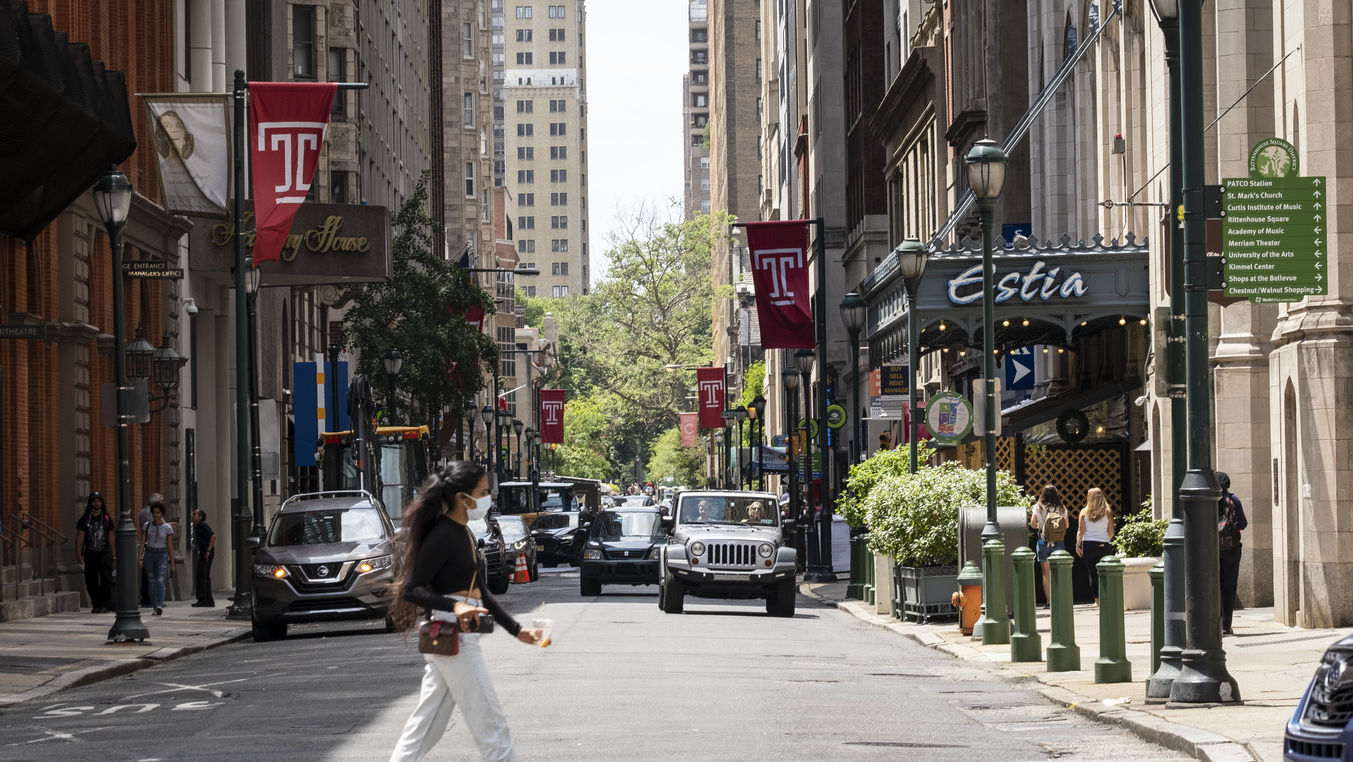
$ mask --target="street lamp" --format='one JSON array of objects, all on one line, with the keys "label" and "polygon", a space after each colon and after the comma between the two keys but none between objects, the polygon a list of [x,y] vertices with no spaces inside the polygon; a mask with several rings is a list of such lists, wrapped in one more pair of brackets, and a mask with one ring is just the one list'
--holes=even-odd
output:
[{"label": "street lamp", "polygon": [[764,414],[766,401],[763,395],[759,394],[751,401],[748,411],[753,420],[755,427],[753,434],[757,452],[758,478],[758,489],[764,491],[765,487],[764,462]]},{"label": "street lamp", "polygon": [[246,362],[250,448],[251,498],[251,536],[261,540],[264,533],[262,518],[263,505],[260,418],[258,385],[257,316],[257,293],[261,284],[261,270],[253,264],[252,257],[246,257],[244,269],[247,311],[246,316]]},{"label": "street lamp", "polygon": [[861,425],[859,383],[859,337],[866,318],[866,302],[857,292],[852,291],[845,294],[839,307],[841,318],[849,337],[850,364],[852,379],[850,394],[852,433],[849,444],[850,460],[852,464],[860,462]]},{"label": "street lamp", "polygon": [[787,447],[787,468],[789,485],[790,513],[795,523],[796,548],[799,552],[797,567],[806,568],[804,529],[801,520],[801,507],[798,483],[798,460],[797,405],[800,376],[796,369],[787,365],[782,369],[781,378],[785,392],[786,430],[789,436]]},{"label": "street lamp", "polygon": [[798,349],[794,355],[794,363],[801,377],[800,387],[803,397],[803,412],[801,418],[805,432],[804,479],[808,504],[806,508],[809,513],[809,531],[810,539],[806,540],[807,544],[807,571],[804,581],[817,581],[821,571],[821,549],[819,544],[822,530],[818,524],[818,514],[812,498],[814,476],[813,465],[812,427],[808,422],[813,420],[811,373],[816,359],[816,353],[811,349]]},{"label": "street lamp", "polygon": [[[1164,372],[1170,385],[1171,451],[1173,484],[1170,493],[1171,518],[1164,534],[1162,560],[1164,572],[1164,629],[1157,671],[1147,680],[1146,693],[1147,699],[1169,699],[1171,685],[1180,672],[1187,634],[1185,566],[1186,562],[1184,516],[1179,492],[1188,464],[1188,415],[1185,399],[1174,391],[1185,379],[1185,356],[1178,321],[1185,308],[1183,231],[1178,225],[1168,224],[1170,239],[1169,289],[1171,318],[1168,325],[1170,341],[1164,351],[1167,362],[1156,372]],[[1166,64],[1169,78],[1170,192],[1170,210],[1178,209],[1182,202],[1183,144],[1180,138],[1181,100],[1180,88],[1178,0],[1151,0],[1164,39]]]},{"label": "street lamp", "polygon": [[910,473],[915,474],[917,470],[917,446],[920,412],[917,405],[917,386],[919,358],[919,322],[917,318],[919,286],[930,255],[928,248],[917,239],[905,239],[894,251],[900,274],[906,291],[908,323],[908,417],[909,465]]},{"label": "street lamp", "polygon": [[512,428],[515,433],[517,442],[517,448],[516,461],[514,470],[517,477],[521,478],[522,452],[522,436],[524,428],[524,421],[514,418],[511,423]]},{"label": "street lamp", "polygon": [[[983,280],[984,427],[984,444],[986,464],[986,523],[981,534],[982,545],[995,541],[999,547],[1000,533],[997,516],[995,441],[996,404],[995,395],[993,227],[995,205],[1004,184],[1007,156],[994,141],[985,138],[975,144],[964,159],[968,167],[969,183],[978,203],[982,234]],[[1006,616],[1005,589],[999,582],[999,566],[1004,556],[1003,551],[1000,555],[984,554],[985,559],[997,558],[983,564],[983,614],[977,625],[981,627],[983,644],[1009,642],[1009,623]]]},{"label": "street lamp", "polygon": [[385,354],[382,360],[388,382],[388,419],[391,425],[396,421],[396,379],[402,367],[403,359],[399,350],[392,346]]},{"label": "street lamp", "polygon": [[139,578],[135,553],[136,531],[131,514],[127,426],[129,421],[126,396],[129,391],[125,351],[124,304],[122,262],[123,234],[133,195],[133,186],[114,164],[95,186],[93,194],[96,209],[108,233],[113,262],[113,295],[115,414],[115,455],[117,479],[118,522],[115,532],[118,577],[124,582],[116,587],[117,616],[108,634],[109,641],[118,643],[146,639],[149,634],[139,615],[137,586],[131,581]]},{"label": "street lamp", "polygon": [[1203,25],[1201,0],[1178,5],[1179,40],[1181,177],[1179,187],[1184,210],[1183,251],[1187,396],[1188,468],[1179,490],[1185,525],[1187,644],[1181,655],[1182,668],[1171,684],[1170,701],[1186,703],[1240,702],[1237,683],[1227,670],[1221,643],[1219,580],[1219,549],[1217,539],[1218,503],[1221,492],[1212,464],[1213,431],[1211,413],[1212,399],[1208,350],[1208,310],[1206,288],[1205,221],[1203,211],[1205,168],[1203,106]]},{"label": "street lamp", "polygon": [[506,429],[510,424],[511,414],[501,408],[497,411],[495,431],[495,457],[496,467],[495,471],[497,483],[504,481],[506,475],[503,451],[508,443]]}]

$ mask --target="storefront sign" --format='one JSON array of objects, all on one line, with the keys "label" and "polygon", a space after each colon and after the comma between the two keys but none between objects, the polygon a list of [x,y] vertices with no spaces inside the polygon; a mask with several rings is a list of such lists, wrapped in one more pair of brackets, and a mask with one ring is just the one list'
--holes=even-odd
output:
[{"label": "storefront sign", "polygon": [[[1061,266],[1048,267],[1044,261],[1038,260],[1024,274],[1018,271],[1001,274],[997,267],[996,274],[995,302],[1000,303],[1017,296],[1025,302],[1082,297],[1088,290],[1080,271],[1069,271],[1063,276]],[[948,282],[949,301],[956,305],[963,305],[979,301],[982,295],[982,264],[978,262]]]},{"label": "storefront sign", "polygon": [[929,400],[926,407],[926,425],[933,438],[942,444],[956,444],[968,435],[972,428],[973,421],[972,406],[966,398],[956,392],[940,392]]},{"label": "storefront sign", "polygon": [[885,365],[870,371],[870,393],[874,396],[884,396],[895,395],[904,396],[908,394],[908,383],[909,377],[907,365]]}]

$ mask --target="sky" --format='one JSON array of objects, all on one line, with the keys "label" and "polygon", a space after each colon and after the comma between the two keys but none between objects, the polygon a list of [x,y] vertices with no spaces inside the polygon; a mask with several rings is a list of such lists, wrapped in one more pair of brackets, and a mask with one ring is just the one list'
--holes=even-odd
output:
[{"label": "sky", "polygon": [[682,76],[688,69],[688,3],[684,0],[586,0],[589,216],[591,279],[594,283],[604,276],[608,262],[605,255],[612,232],[617,229],[617,215],[636,208],[642,202],[664,211],[670,199],[682,200],[684,187],[682,104]]}]

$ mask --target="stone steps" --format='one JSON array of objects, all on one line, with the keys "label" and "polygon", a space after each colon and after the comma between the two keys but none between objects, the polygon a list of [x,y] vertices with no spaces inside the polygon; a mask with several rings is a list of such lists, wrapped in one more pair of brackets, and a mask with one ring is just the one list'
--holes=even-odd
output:
[{"label": "stone steps", "polygon": [[79,592],[70,591],[43,595],[33,595],[22,597],[16,600],[6,599],[0,602],[0,622],[9,622],[65,612],[81,611],[81,596]]}]

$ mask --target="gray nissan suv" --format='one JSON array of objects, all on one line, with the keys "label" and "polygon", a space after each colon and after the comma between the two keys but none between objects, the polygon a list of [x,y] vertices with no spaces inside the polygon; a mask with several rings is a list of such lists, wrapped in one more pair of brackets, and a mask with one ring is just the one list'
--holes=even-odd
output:
[{"label": "gray nissan suv", "polygon": [[253,565],[252,632],[256,642],[284,638],[288,623],[384,618],[394,597],[396,543],[394,526],[373,494],[363,491],[332,491],[295,495],[283,503],[258,546]]}]

